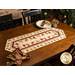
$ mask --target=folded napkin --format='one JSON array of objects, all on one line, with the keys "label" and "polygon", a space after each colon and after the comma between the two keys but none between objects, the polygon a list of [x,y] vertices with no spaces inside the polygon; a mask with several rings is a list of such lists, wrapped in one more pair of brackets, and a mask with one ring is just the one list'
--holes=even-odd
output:
[{"label": "folded napkin", "polygon": [[41,24],[41,26],[44,26],[45,22],[45,19]]},{"label": "folded napkin", "polygon": [[26,59],[28,59],[32,56],[30,55],[29,55],[25,53],[23,53],[18,47],[17,49],[7,56],[7,58],[11,59],[12,60],[14,61],[12,62],[7,62],[7,66],[14,65],[21,65],[22,61]]}]

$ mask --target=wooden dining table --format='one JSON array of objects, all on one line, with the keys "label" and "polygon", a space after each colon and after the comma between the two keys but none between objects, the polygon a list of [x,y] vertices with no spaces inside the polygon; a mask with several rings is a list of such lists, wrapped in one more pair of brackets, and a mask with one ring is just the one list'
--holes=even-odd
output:
[{"label": "wooden dining table", "polygon": [[[68,25],[61,22],[59,22],[59,24],[57,26],[58,29],[62,29],[64,32],[66,36],[66,38],[62,40],[58,41],[48,45],[35,50],[28,53],[30,56],[31,54],[31,58],[22,62],[21,66],[29,66],[41,64],[49,60],[51,60],[51,58],[62,52],[66,50],[70,47],[71,44],[75,44],[75,29],[69,26]],[[6,66],[6,62],[10,60],[6,57],[10,54],[10,52],[6,51],[5,48],[6,43],[7,39],[10,39],[14,37],[29,33],[35,31],[39,30],[40,28],[37,27],[35,21],[34,23],[26,24],[28,25],[21,26],[14,28],[2,31],[0,31],[0,66]],[[47,20],[51,22],[54,18],[48,18]]]}]

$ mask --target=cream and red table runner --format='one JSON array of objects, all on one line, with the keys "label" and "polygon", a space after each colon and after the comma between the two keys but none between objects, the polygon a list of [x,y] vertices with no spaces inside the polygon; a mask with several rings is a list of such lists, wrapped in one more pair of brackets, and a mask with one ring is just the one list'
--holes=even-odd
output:
[{"label": "cream and red table runner", "polygon": [[66,38],[64,31],[60,29],[54,28],[50,27],[52,28],[45,29],[41,29],[37,31],[36,31],[26,34],[12,38],[7,40],[6,44],[5,49],[6,50],[10,52],[13,52],[16,48],[20,48],[21,51],[22,49],[22,52],[27,53],[31,51],[35,50],[39,48],[47,45],[55,42],[63,39]]}]

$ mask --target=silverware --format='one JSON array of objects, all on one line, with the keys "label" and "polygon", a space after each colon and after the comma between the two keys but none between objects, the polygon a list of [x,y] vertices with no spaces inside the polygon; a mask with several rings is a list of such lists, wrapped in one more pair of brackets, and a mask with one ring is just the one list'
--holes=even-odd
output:
[{"label": "silverware", "polygon": [[41,24],[41,26],[44,26],[45,22],[45,19]]}]

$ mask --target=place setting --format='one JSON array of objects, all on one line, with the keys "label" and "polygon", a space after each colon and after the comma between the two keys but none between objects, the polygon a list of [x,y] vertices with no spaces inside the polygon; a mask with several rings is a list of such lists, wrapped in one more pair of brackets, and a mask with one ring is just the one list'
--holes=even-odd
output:
[{"label": "place setting", "polygon": [[46,20],[40,20],[36,22],[36,26],[40,28],[50,28],[52,26],[51,22],[50,22]]}]

